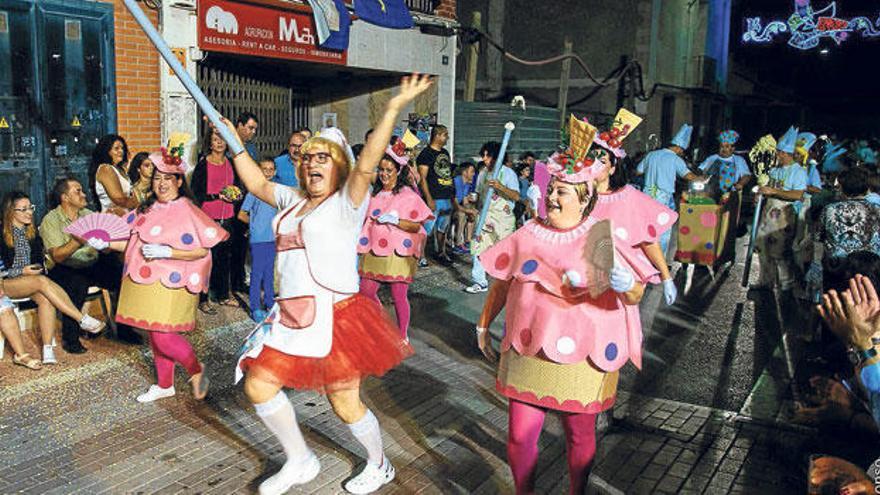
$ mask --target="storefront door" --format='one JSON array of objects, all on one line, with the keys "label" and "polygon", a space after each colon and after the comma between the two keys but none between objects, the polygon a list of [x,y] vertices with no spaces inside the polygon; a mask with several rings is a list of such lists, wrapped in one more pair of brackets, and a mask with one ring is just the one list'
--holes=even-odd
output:
[{"label": "storefront door", "polygon": [[47,209],[46,195],[57,177],[72,176],[87,184],[87,174],[91,153],[98,138],[116,127],[113,49],[113,7],[106,3],[69,0],[62,2],[47,1],[3,0],[0,4],[0,193],[16,190],[28,191],[41,214]]}]

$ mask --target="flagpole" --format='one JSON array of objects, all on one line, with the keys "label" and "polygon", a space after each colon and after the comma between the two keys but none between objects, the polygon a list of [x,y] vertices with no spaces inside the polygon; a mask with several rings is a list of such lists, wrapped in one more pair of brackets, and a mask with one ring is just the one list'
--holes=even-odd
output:
[{"label": "flagpole", "polygon": [[137,4],[135,0],[123,0],[124,4],[144,32],[160,54],[189,93],[196,101],[198,105],[219,133],[227,143],[233,155],[237,155],[246,150],[228,127],[220,119],[220,114],[207,98],[171,51],[167,44]]}]

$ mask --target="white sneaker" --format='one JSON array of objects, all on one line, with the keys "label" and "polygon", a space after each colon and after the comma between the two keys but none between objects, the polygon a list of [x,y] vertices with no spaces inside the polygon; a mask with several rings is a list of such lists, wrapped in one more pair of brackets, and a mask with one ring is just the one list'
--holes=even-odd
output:
[{"label": "white sneaker", "polygon": [[368,462],[362,471],[344,485],[344,489],[348,492],[354,494],[368,494],[376,491],[380,488],[394,479],[396,473],[394,468],[391,464],[387,457],[383,457],[383,461],[381,466],[375,466]]},{"label": "white sneaker", "polygon": [[90,316],[86,314],[80,321],[80,327],[81,329],[93,334],[97,334],[104,330],[106,325],[105,323]]},{"label": "white sneaker", "polygon": [[138,402],[145,403],[151,402],[163,398],[170,397],[175,395],[175,390],[173,386],[167,388],[163,388],[157,385],[151,385],[147,392],[138,396],[136,399]]},{"label": "white sneaker", "polygon": [[58,364],[54,353],[54,349],[52,345],[43,345],[42,357],[43,355],[42,362],[44,364]]},{"label": "white sneaker", "polygon": [[464,289],[467,292],[471,294],[475,294],[480,293],[487,292],[488,288],[488,287],[481,285],[477,283],[472,284],[474,285],[469,286]]},{"label": "white sneaker", "polygon": [[279,472],[262,482],[259,486],[258,493],[261,495],[279,495],[287,492],[293,486],[307,483],[313,480],[319,474],[321,467],[318,459],[312,451],[309,456],[305,461],[293,461],[289,459],[285,463]]}]

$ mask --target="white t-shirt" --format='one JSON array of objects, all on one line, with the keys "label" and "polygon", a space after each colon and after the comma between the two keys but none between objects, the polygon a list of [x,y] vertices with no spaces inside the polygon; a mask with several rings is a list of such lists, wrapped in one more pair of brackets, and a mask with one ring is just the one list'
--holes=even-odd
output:
[{"label": "white t-shirt", "polygon": [[[102,210],[100,211],[105,212],[116,206],[108,195],[103,185],[100,181],[96,180],[95,185],[95,191]],[[101,167],[108,167],[113,170],[118,178],[123,194],[127,196],[130,196],[132,186],[130,180],[119,171],[118,168],[110,165],[101,165]]]}]

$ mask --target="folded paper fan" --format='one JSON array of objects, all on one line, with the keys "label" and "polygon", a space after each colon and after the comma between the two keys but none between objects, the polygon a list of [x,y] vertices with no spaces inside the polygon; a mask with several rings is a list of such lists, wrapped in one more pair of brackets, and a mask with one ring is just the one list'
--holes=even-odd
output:
[{"label": "folded paper fan", "polygon": [[97,238],[107,242],[126,239],[130,238],[131,228],[123,218],[109,213],[93,213],[78,219],[65,228],[64,232],[79,238],[86,240],[93,238]]}]

